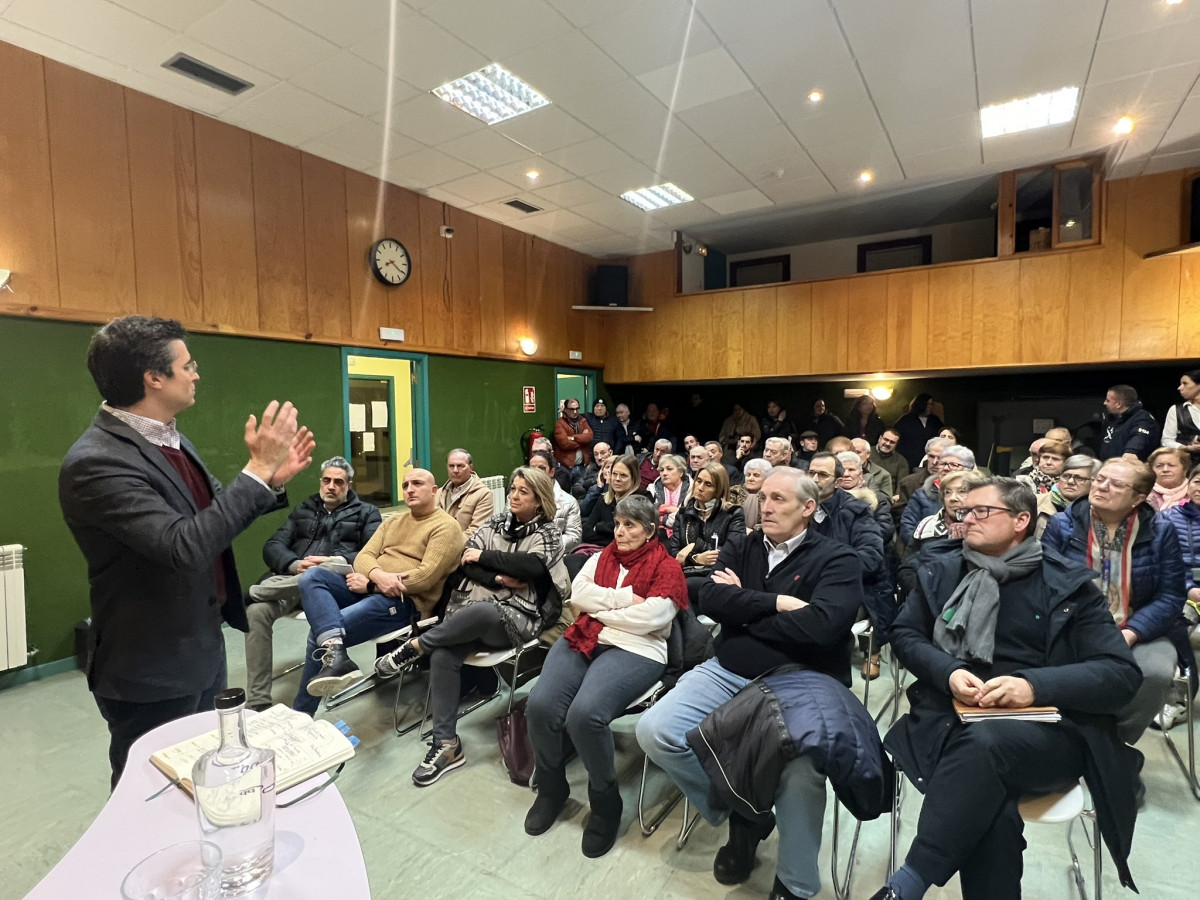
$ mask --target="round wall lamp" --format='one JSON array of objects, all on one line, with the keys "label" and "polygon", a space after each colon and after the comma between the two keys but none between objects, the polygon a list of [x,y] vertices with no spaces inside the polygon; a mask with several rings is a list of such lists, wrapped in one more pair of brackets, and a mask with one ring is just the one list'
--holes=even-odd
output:
[{"label": "round wall lamp", "polygon": [[878,386],[870,389],[869,394],[874,400],[882,402],[890,399],[893,394],[892,388],[883,386]]},{"label": "round wall lamp", "polygon": [[537,342],[532,338],[527,337],[520,339],[519,344],[520,350],[526,355],[531,356],[536,353],[538,346]]}]

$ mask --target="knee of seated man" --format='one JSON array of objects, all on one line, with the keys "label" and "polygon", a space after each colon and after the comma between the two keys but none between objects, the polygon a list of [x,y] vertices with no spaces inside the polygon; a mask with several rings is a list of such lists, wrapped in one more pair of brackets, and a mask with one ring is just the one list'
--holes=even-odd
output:
[{"label": "knee of seated man", "polygon": [[665,707],[655,706],[643,713],[638,722],[635,731],[637,740],[644,752],[652,757],[657,754],[687,751],[686,739],[683,734],[674,735],[668,731],[672,723],[671,718],[663,715]]}]

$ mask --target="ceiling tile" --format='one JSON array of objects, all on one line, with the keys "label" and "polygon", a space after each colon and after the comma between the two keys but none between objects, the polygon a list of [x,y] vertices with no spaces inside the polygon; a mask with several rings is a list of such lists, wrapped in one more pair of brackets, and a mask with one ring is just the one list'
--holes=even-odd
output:
[{"label": "ceiling tile", "polygon": [[999,165],[1018,166],[1035,164],[1061,157],[1069,148],[1069,142],[1072,129],[1072,122],[1063,125],[1051,126],[1016,134],[991,137],[982,142],[985,166],[992,167]]},{"label": "ceiling tile", "polygon": [[753,87],[731,55],[723,48],[717,48],[706,52],[686,57],[639,76],[639,80],[657,97],[674,111],[684,110],[749,90]]},{"label": "ceiling tile", "polygon": [[1197,62],[1197,47],[1200,43],[1200,16],[1170,26],[1117,39],[1102,41],[1096,45],[1089,79],[1096,82],[1107,82],[1156,69]]},{"label": "ceiling tile", "polygon": [[643,0],[631,8],[600,20],[584,29],[586,34],[632,75],[638,76],[678,61],[685,56],[703,53],[716,48],[720,44],[709,28],[696,16],[689,0]]},{"label": "ceiling tile", "polygon": [[633,232],[649,227],[650,223],[644,212],[618,197],[608,197],[607,199],[581,204],[574,207],[574,211],[579,215],[589,220],[602,224],[619,232]]},{"label": "ceiling tile", "polygon": [[604,138],[598,137],[546,153],[546,156],[554,162],[577,175],[588,176],[600,172],[635,162],[629,155]]},{"label": "ceiling tile", "polygon": [[133,11],[146,18],[172,29],[182,31],[199,19],[217,9],[226,0],[172,0],[168,3],[161,0],[111,0],[117,5]]},{"label": "ceiling tile", "polygon": [[[425,14],[462,40],[494,61],[503,61],[514,55],[571,30],[571,24],[544,0],[506,0],[502,3],[481,3],[476,0],[441,0],[427,8]],[[511,68],[518,76],[526,77],[524,72]]]},{"label": "ceiling tile", "polygon": [[727,49],[756,85],[782,79],[794,79],[805,94],[814,87],[826,89],[830,73],[853,65],[853,59],[827,3],[821,3],[808,11],[801,26],[773,28],[769,18],[761,19],[762,29],[746,38],[732,40]]},{"label": "ceiling tile", "polygon": [[1129,115],[1136,120],[1141,110],[1150,104],[1179,103],[1185,99],[1200,75],[1200,59],[1189,63],[1159,69],[1104,83],[1089,82],[1084,91],[1080,104],[1078,118],[1107,118],[1114,122],[1122,115]]},{"label": "ceiling tile", "polygon": [[683,154],[694,150],[707,149],[702,141],[684,125],[673,119],[661,125],[645,125],[615,130],[608,135],[608,140],[635,158],[655,167],[671,147],[676,155]]},{"label": "ceiling tile", "polygon": [[805,175],[818,174],[810,159],[787,127],[777,125],[765,130],[740,134],[712,144],[713,148],[729,163],[752,179],[783,169],[789,172],[799,169]]},{"label": "ceiling tile", "polygon": [[[1177,145],[1189,141],[1195,142],[1197,134],[1200,134],[1200,94],[1196,94],[1184,102],[1179,108],[1177,113],[1169,125],[1163,139],[1164,144],[1171,145]],[[1182,146],[1176,149],[1183,150]]]},{"label": "ceiling tile", "polygon": [[982,154],[980,143],[976,141],[971,143],[942,147],[938,149],[920,153],[900,154],[906,176],[910,179],[934,178],[979,169],[982,165]]},{"label": "ceiling tile", "polygon": [[[573,178],[572,173],[556,165],[545,158],[525,156],[516,161],[502,165],[491,167],[488,170],[491,174],[521,189],[540,191],[546,187],[568,181]],[[527,177],[527,173],[532,170],[538,171],[539,176],[532,180]]]},{"label": "ceiling tile", "polygon": [[669,117],[668,108],[634,79],[625,79],[618,82],[598,86],[567,99],[559,105],[575,117],[601,134],[608,134],[619,129],[631,127],[661,127]]},{"label": "ceiling tile", "polygon": [[438,149],[462,160],[479,169],[487,169],[497,165],[513,162],[528,156],[528,151],[493,129],[487,129],[470,133],[439,144]]},{"label": "ceiling tile", "polygon": [[186,32],[198,40],[281,78],[288,78],[338,53],[337,46],[272,11],[249,0],[230,0],[226,4],[191,25]]},{"label": "ceiling tile", "polygon": [[556,184],[539,185],[534,192],[537,197],[544,199],[557,206],[568,208],[574,208],[590,203],[607,199],[608,195],[597,187],[582,179],[576,179]]},{"label": "ceiling tile", "polygon": [[288,83],[281,83],[273,86],[229,108],[222,116],[224,120],[258,133],[265,134],[290,145],[296,146],[356,120],[355,114]]},{"label": "ceiling tile", "polygon": [[1160,0],[1124,0],[1118,3],[1109,3],[1106,7],[1099,38],[1103,41],[1126,36],[1145,31],[1151,31],[1164,27],[1176,26],[1200,17],[1200,6],[1194,3],[1170,5]]},{"label": "ceiling tile", "polygon": [[774,205],[771,199],[756,189],[752,188],[719,196],[705,198],[705,205],[720,215],[729,215]]},{"label": "ceiling tile", "polygon": [[[839,192],[864,189],[901,180],[903,176],[893,151],[885,137],[859,141],[853,141],[810,148],[813,159]],[[857,178],[862,170],[870,170],[875,177],[870,185],[862,185]]]},{"label": "ceiling tile", "polygon": [[777,204],[781,206],[815,202],[833,197],[837,193],[823,174],[793,179],[768,180],[757,183],[757,188]]},{"label": "ceiling tile", "polygon": [[380,123],[367,119],[359,119],[341,127],[319,135],[313,142],[324,148],[354,157],[364,158],[374,165],[386,160],[406,156],[423,149],[422,145],[408,137],[386,129]]},{"label": "ceiling tile", "polygon": [[510,184],[484,172],[480,172],[475,174],[441,184],[440,189],[449,191],[471,201],[471,205],[488,202],[502,198],[511,197],[515,192],[515,188]]},{"label": "ceiling tile", "polygon": [[1144,171],[1149,174],[1186,168],[1200,167],[1200,148],[1193,149],[1177,153],[1156,155],[1152,157]]},{"label": "ceiling tile", "polygon": [[595,136],[595,132],[560,108],[550,105],[499,123],[493,127],[537,153],[543,153],[586,140]]},{"label": "ceiling tile", "polygon": [[696,6],[705,21],[721,41],[726,44],[756,39],[767,31],[782,31],[787,33],[800,49],[815,20],[830,20],[828,0],[758,0],[753,7],[753,14],[748,14],[744,0],[697,0]]},{"label": "ceiling tile", "polygon": [[[409,17],[413,12],[400,0],[338,0],[334,3],[327,0],[257,0],[259,2],[309,30],[328,39],[343,47],[349,47],[378,33],[385,33],[389,30],[394,7],[399,17]],[[165,3],[161,0],[153,0],[160,6],[176,5],[178,0]]]},{"label": "ceiling tile", "polygon": [[[390,124],[393,129],[406,134],[423,143],[438,144],[467,133],[486,130],[487,126],[478,119],[427,93],[421,93],[394,106],[390,113]],[[383,119],[383,114],[378,114],[374,117],[378,122]]]},{"label": "ceiling tile", "polygon": [[902,157],[931,152],[944,147],[969,144],[975,141],[976,147],[981,139],[980,119],[977,113],[969,112],[952,117],[889,128],[888,133],[897,154]]},{"label": "ceiling tile", "polygon": [[668,152],[656,170],[661,181],[672,182],[696,198],[704,198],[731,193],[749,188],[751,183],[739,172],[723,160],[712,149],[705,148],[676,156]]},{"label": "ceiling tile", "polygon": [[591,91],[599,86],[625,80],[628,76],[613,60],[584,35],[576,31],[555,34],[552,39],[545,40],[518,54],[504,56],[504,65],[556,104],[561,104],[567,98]]},{"label": "ceiling tile", "polygon": [[411,16],[400,21],[396,30],[396,40],[392,42],[387,31],[380,32],[351,47],[354,53],[419,89],[427,91],[488,65],[492,60],[449,33],[436,23],[421,16]]},{"label": "ceiling tile", "polygon": [[692,202],[647,212],[647,217],[653,222],[657,223],[659,227],[675,229],[711,221],[716,218],[715,212],[699,201]]},{"label": "ceiling tile", "polygon": [[419,91],[397,79],[389,79],[387,73],[348,51],[341,52],[289,78],[292,83],[332,102],[365,116],[370,116],[415,96]]},{"label": "ceiling tile", "polygon": [[303,151],[357,171],[365,171],[379,165],[379,158],[364,157],[347,151],[340,147],[325,143],[320,137],[299,146]]},{"label": "ceiling tile", "polygon": [[653,169],[635,161],[630,162],[604,171],[587,175],[587,180],[609,193],[619,197],[624,192],[658,184],[656,174]]},{"label": "ceiling tile", "polygon": [[5,13],[7,20],[121,66],[135,67],[161,64],[168,57],[158,58],[156,49],[174,38],[173,31],[123,8],[90,0],[64,0],[50,4],[42,0],[15,0]]},{"label": "ceiling tile", "polygon": [[420,192],[439,202],[444,203],[459,209],[465,209],[473,204],[465,198],[452,192],[440,187],[431,187]]},{"label": "ceiling tile", "polygon": [[679,117],[702,139],[710,143],[743,134],[763,131],[780,122],[779,118],[757,90],[750,90],[721,99],[703,103],[680,113]]},{"label": "ceiling tile", "polygon": [[550,0],[551,5],[578,27],[582,27],[597,22],[611,18],[626,11],[637,4],[640,0]]},{"label": "ceiling tile", "polygon": [[455,158],[434,149],[425,149],[401,158],[393,159],[388,166],[388,179],[394,183],[418,189],[464,177],[474,172],[474,168]]}]

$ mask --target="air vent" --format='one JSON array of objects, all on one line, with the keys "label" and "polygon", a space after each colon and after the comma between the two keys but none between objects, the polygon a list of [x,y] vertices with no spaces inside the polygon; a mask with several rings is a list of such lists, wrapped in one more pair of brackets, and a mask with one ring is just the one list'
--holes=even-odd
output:
[{"label": "air vent", "polygon": [[179,53],[163,64],[163,67],[173,70],[232,95],[237,95],[252,87],[251,83],[213,67],[184,53]]},{"label": "air vent", "polygon": [[542,211],[541,208],[537,207],[518,199],[513,199],[505,202],[503,204],[526,214]]}]

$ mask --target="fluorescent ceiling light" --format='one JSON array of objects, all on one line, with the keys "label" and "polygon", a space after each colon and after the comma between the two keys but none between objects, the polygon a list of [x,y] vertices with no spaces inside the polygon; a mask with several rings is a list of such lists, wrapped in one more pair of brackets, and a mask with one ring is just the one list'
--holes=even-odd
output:
[{"label": "fluorescent ceiling light", "polygon": [[664,184],[625,192],[621,195],[623,199],[643,210],[650,211],[684,203],[694,200],[692,196],[671,183]]},{"label": "fluorescent ceiling light", "polygon": [[1066,87],[1061,89],[986,107],[979,109],[983,138],[1005,135],[1067,122],[1074,118],[1079,91],[1078,87]]},{"label": "fluorescent ceiling light", "polygon": [[432,93],[447,102],[491,125],[548,105],[550,101],[530,86],[498,64],[493,64],[434,89]]}]

